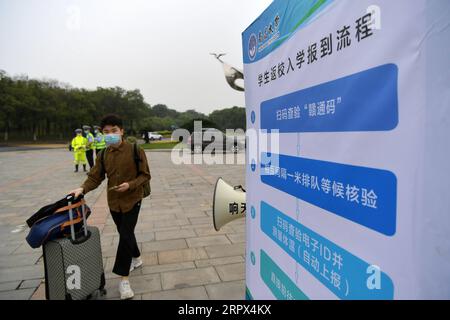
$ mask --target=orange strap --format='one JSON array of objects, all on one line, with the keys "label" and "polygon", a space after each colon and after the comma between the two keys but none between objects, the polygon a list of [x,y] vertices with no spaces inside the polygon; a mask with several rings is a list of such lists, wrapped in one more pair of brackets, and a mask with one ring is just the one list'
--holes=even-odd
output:
[{"label": "orange strap", "polygon": [[77,224],[78,223],[82,221],[82,218],[80,217],[77,218],[71,221],[68,221],[62,224],[61,226],[61,230],[62,230],[66,227]]},{"label": "orange strap", "polygon": [[85,204],[85,200],[83,198],[80,202],[73,204],[72,205],[63,207],[57,210],[56,210],[54,214],[62,212],[67,210],[76,208],[80,207],[80,206]]}]

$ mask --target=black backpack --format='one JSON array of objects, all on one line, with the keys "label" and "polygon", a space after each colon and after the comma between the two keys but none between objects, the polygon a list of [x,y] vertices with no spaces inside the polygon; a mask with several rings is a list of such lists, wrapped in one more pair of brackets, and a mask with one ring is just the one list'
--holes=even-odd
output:
[{"label": "black backpack", "polygon": [[[139,175],[139,162],[143,161],[141,160],[138,147],[136,143],[133,144],[134,153],[134,157],[135,165],[136,165],[137,175]],[[143,188],[144,193],[143,198],[144,198],[148,197],[151,193],[150,181],[146,181],[148,182],[144,183]],[[100,157],[103,171],[102,176],[105,172],[104,165],[104,161],[106,150],[106,148],[100,151]]]}]

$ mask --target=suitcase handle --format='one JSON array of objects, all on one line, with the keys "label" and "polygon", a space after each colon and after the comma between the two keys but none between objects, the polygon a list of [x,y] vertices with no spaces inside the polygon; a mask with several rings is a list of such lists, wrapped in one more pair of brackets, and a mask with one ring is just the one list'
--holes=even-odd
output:
[{"label": "suitcase handle", "polygon": [[78,245],[83,243],[90,239],[91,235],[91,233],[92,232],[88,231],[86,236],[83,234],[84,235],[74,240],[72,239],[70,239],[71,243],[75,245]]},{"label": "suitcase handle", "polygon": [[76,198],[75,199],[74,194],[70,194],[66,196],[66,199],[69,201],[73,202],[74,200],[78,200],[78,199],[80,200],[84,198],[84,194],[80,194],[78,198]]},{"label": "suitcase handle", "polygon": [[[74,225],[73,222],[73,211],[72,206],[71,208],[72,203],[75,199],[73,194],[71,194],[66,197],[67,201],[68,199],[69,210],[69,214],[70,222],[72,222],[70,226],[72,242],[74,243],[78,242],[76,238]],[[81,208],[83,221],[84,237],[84,238],[88,239],[89,233],[88,235],[87,225],[87,221],[85,213],[85,205],[86,204],[82,203]],[[81,200],[85,197],[84,196],[83,194],[82,194],[77,198]],[[80,242],[84,242],[86,240],[84,240]]]},{"label": "suitcase handle", "polygon": [[86,238],[88,237],[87,222],[85,208],[85,203],[82,203],[81,209],[82,213],[83,223],[84,234]]}]

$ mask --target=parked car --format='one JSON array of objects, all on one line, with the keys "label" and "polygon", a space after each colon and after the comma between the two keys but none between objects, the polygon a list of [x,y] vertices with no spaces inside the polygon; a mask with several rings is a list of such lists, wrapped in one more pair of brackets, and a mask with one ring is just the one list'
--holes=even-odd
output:
[{"label": "parked car", "polygon": [[[149,141],[162,140],[163,136],[155,132],[147,132],[147,138]],[[145,139],[145,133],[143,136],[143,139]]]},{"label": "parked car", "polygon": [[[212,150],[222,152],[233,153],[237,153],[240,151],[245,149],[245,143],[242,143],[236,136],[232,137],[227,137],[224,133],[217,129],[213,128],[203,128],[201,132],[195,132],[191,134],[188,140],[188,144],[190,147],[192,153],[203,153],[207,147]],[[221,139],[217,139],[218,136]]]}]

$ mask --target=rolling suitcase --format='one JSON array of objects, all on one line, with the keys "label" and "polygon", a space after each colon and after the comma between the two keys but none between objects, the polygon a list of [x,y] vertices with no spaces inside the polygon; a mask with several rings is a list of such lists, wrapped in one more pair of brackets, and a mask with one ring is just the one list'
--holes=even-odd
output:
[{"label": "rolling suitcase", "polygon": [[[82,207],[83,224],[83,228],[76,234],[74,224],[70,225],[71,237],[56,239],[47,242],[43,247],[43,252],[45,271],[45,284],[46,298],[49,300],[83,300],[106,294],[105,285],[105,280],[101,248],[100,235],[98,228],[87,226],[85,212],[84,203]],[[73,213],[71,208],[69,211],[70,221],[73,222]],[[73,200],[73,196],[68,195],[69,207]]]}]

